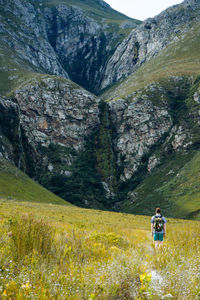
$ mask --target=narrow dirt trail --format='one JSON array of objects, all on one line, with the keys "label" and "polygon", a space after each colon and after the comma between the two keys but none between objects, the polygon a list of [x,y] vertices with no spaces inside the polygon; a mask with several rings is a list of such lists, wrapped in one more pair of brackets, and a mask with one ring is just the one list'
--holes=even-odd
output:
[{"label": "narrow dirt trail", "polygon": [[151,278],[150,287],[151,287],[158,298],[156,299],[169,299],[169,297],[167,297],[172,295],[164,295],[164,290],[165,280],[163,276],[159,270],[153,265],[153,259],[154,259],[156,255],[160,255],[161,253],[159,248],[157,249],[155,249],[151,234],[148,234],[148,241],[147,241],[145,249],[147,254],[146,255],[147,259],[144,262],[145,267],[146,265],[146,273],[150,275],[151,273]]}]

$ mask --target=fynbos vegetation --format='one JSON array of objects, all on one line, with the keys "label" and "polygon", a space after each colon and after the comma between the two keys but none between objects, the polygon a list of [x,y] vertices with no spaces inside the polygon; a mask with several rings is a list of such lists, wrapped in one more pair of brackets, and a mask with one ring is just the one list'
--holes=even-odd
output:
[{"label": "fynbos vegetation", "polygon": [[66,207],[47,204],[34,204],[1,201],[0,278],[0,291],[1,299],[88,299],[135,299],[139,300],[156,299],[198,299],[200,295],[199,271],[200,265],[200,245],[199,241],[200,231],[200,224],[197,222],[169,219],[167,229],[167,237],[162,247],[155,251],[149,228],[150,218],[146,217],[82,209],[70,206]]}]

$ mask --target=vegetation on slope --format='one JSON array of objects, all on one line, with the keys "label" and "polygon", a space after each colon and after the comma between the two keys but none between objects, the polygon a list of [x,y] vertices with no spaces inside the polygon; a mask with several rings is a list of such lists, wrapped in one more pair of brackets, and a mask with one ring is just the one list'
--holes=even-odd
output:
[{"label": "vegetation on slope", "polygon": [[[115,154],[113,153],[112,144],[112,131],[110,127],[109,121],[107,118],[107,108],[106,104],[102,103],[101,112],[101,125],[87,138],[84,146],[84,150],[78,152],[61,146],[52,144],[49,148],[41,147],[41,150],[44,155],[48,156],[49,162],[53,164],[54,168],[54,172],[52,175],[50,172],[46,173],[41,171],[38,177],[39,182],[48,189],[64,199],[82,207],[90,207],[104,209],[111,209],[114,201],[110,195],[106,196],[106,192],[103,186],[102,182],[106,183],[111,192],[114,192],[117,187],[116,168]],[[67,166],[66,171],[71,173],[70,177],[60,172],[66,169],[63,163],[63,158],[66,154],[73,156],[73,162],[71,166]]]},{"label": "vegetation on slope", "polygon": [[150,231],[150,218],[123,214],[81,209],[73,206],[64,206],[44,204],[24,203],[0,200],[1,209],[0,214],[1,218],[0,269],[0,294],[2,299],[23,299],[27,298],[48,299],[113,299],[129,299],[156,300],[165,298],[184,299],[197,299],[200,295],[199,270],[200,266],[199,247],[200,226],[198,222],[168,219],[167,230],[167,237],[162,247],[155,251]]},{"label": "vegetation on slope", "polygon": [[[7,47],[2,43],[0,47],[0,95],[6,95],[11,92],[14,88],[16,88],[23,82],[33,77],[34,73],[31,72],[29,64],[25,61],[19,58],[15,52]],[[15,59],[12,58],[15,57]]]},{"label": "vegetation on slope", "polygon": [[121,206],[122,211],[137,213],[150,214],[153,209],[157,206],[161,206],[165,211],[168,216],[199,219],[200,199],[200,189],[199,182],[200,166],[199,162],[200,156],[200,151],[193,152],[192,151],[185,153],[183,152],[168,156],[160,166],[153,170],[151,174],[145,177],[143,181],[137,187],[134,191],[136,196],[134,203],[127,199]]},{"label": "vegetation on slope", "polygon": [[35,4],[35,1],[31,1],[33,5],[39,5],[41,9],[42,6],[47,7],[54,7],[61,4],[66,5],[76,6],[79,7],[85,11],[90,16],[100,22],[103,18],[106,22],[115,22],[120,24],[124,21],[129,21],[133,23],[134,24],[139,24],[142,22],[141,21],[127,17],[127,16],[113,9],[108,5],[103,6],[101,2],[102,1],[92,0],[83,0],[85,1],[79,0],[40,0],[39,3]]},{"label": "vegetation on slope", "polygon": [[177,174],[176,176],[166,183],[159,189],[165,199],[166,197],[170,203],[171,202],[175,204],[175,210],[173,214],[176,216],[192,217],[200,219],[200,213],[199,215],[200,209],[200,184],[199,180],[200,176],[200,152],[196,152],[190,161],[183,166]]},{"label": "vegetation on slope", "polygon": [[31,179],[26,175],[18,169],[11,164],[2,158],[0,158],[0,198],[6,198],[9,200],[27,201],[44,203],[48,203],[65,205],[69,204],[66,201],[58,197],[44,188],[40,185]]},{"label": "vegetation on slope", "polygon": [[[60,197],[67,200],[76,205],[83,207],[103,208],[107,208],[108,203],[105,196],[105,192],[101,183],[101,178],[96,170],[95,165],[95,152],[93,140],[89,139],[86,144],[84,149],[78,153],[73,150],[73,158],[74,162],[71,166],[67,168],[68,172],[72,172],[70,176],[56,172],[52,174],[49,172],[42,172],[39,175],[39,182],[48,189],[50,190]],[[61,166],[62,153],[59,148],[59,147],[55,145],[49,149],[43,149],[43,153],[49,157],[50,162],[53,162],[55,170]],[[63,149],[64,153],[68,149]],[[53,148],[54,152],[51,152]]]},{"label": "vegetation on slope", "polygon": [[[107,184],[110,190],[114,194],[117,190],[117,171],[116,156],[113,147],[113,127],[110,118],[108,106],[105,102],[101,101],[99,106],[100,110],[100,125],[97,131],[94,144],[95,150],[95,160],[96,162],[95,167],[97,171],[101,176],[101,180]],[[111,198],[109,205],[111,208],[112,204]]]}]

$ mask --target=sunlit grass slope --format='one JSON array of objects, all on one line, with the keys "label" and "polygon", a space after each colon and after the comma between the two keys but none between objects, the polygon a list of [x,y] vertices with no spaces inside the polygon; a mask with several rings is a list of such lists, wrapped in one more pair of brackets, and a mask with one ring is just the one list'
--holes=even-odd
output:
[{"label": "sunlit grass slope", "polygon": [[166,239],[162,248],[155,251],[150,231],[150,217],[83,209],[72,206],[65,206],[26,202],[15,202],[1,199],[0,204],[0,295],[1,299],[77,299],[98,299],[105,300],[115,299],[143,300],[152,299],[156,300],[163,299],[198,299],[200,292],[199,270],[200,266],[200,223],[196,222],[174,219],[168,219]]},{"label": "sunlit grass slope", "polygon": [[162,51],[159,55],[152,59],[148,62],[144,63],[136,72],[120,83],[115,84],[114,86],[102,95],[105,100],[113,100],[118,99],[124,97],[137,90],[143,88],[149,84],[168,78],[172,76],[195,76],[200,74],[200,55],[199,50],[200,38],[199,25],[194,24],[194,26],[187,32],[183,36],[177,37],[177,41],[173,42]]},{"label": "sunlit grass slope", "polygon": [[65,205],[69,205],[66,201],[58,197],[44,188],[40,185],[31,179],[26,175],[18,169],[8,162],[2,158],[0,158],[0,197],[2,198],[13,199],[21,201],[27,201],[45,203],[51,203]]}]

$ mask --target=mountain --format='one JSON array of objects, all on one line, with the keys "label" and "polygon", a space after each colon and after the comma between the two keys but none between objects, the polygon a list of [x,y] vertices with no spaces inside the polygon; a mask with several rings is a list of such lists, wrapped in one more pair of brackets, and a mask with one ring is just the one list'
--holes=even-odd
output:
[{"label": "mountain", "polygon": [[[199,18],[198,14],[199,6],[199,1],[184,1],[183,3],[167,10],[151,21],[154,25],[159,19],[162,24],[167,24],[167,28],[160,26],[165,34],[170,26],[170,22],[180,28],[178,34],[168,41],[165,47],[151,58],[147,56],[145,60],[135,67],[135,72],[126,79],[110,88],[103,96],[110,107],[111,115],[113,115],[117,133],[114,142],[119,164],[123,166],[122,180],[126,179],[126,183],[123,187],[127,192],[126,200],[119,203],[120,210],[149,214],[158,203],[163,206],[169,215],[184,217],[198,216],[200,202],[198,179],[200,170],[198,166],[199,152],[199,127],[200,123],[199,98]],[[143,31],[143,24],[129,34],[133,38],[135,32]],[[159,124],[159,119],[155,113],[156,109],[163,117],[159,125],[155,125],[155,121]],[[144,106],[152,105],[148,114],[144,114]],[[152,49],[151,38],[146,45],[146,49]],[[154,47],[159,44],[154,41]],[[144,25],[151,22],[147,20]],[[155,33],[150,33],[155,37]]]},{"label": "mountain", "polygon": [[[166,10],[154,18],[148,19],[135,29],[133,29],[129,36],[118,46],[113,55],[109,60],[105,72],[101,88],[104,88],[125,77],[136,71],[143,64],[161,53],[167,46],[172,45],[176,42],[180,42],[186,35],[188,39],[192,30],[194,35],[199,25],[200,19],[199,15],[200,3],[196,0],[188,0],[180,4],[172,7]],[[186,48],[191,46],[187,44],[183,50],[186,53],[189,49]],[[169,53],[170,56],[171,51]]]},{"label": "mountain", "polygon": [[11,0],[0,0],[1,46],[1,78],[3,78],[0,88],[4,94],[22,82],[28,77],[32,77],[32,72],[45,73],[62,76],[66,78],[70,77],[73,81],[94,92],[98,92],[102,78],[106,63],[113,53],[116,47],[130,32],[141,21],[133,20],[111,9],[104,1],[94,0],[89,0],[85,1],[79,0],[47,0],[31,1],[19,0],[15,1]]},{"label": "mountain", "polygon": [[199,11],[199,1],[188,0],[163,12],[159,15],[142,23],[131,19],[113,10],[103,1],[59,1],[5,1],[1,0],[1,51],[0,122],[1,126],[0,139],[0,151],[2,156],[52,192],[70,202],[80,206],[114,210],[151,215],[156,206],[161,206],[169,216],[199,219],[200,209],[200,188],[198,184],[199,173],[200,115],[199,30],[200,26]]}]

